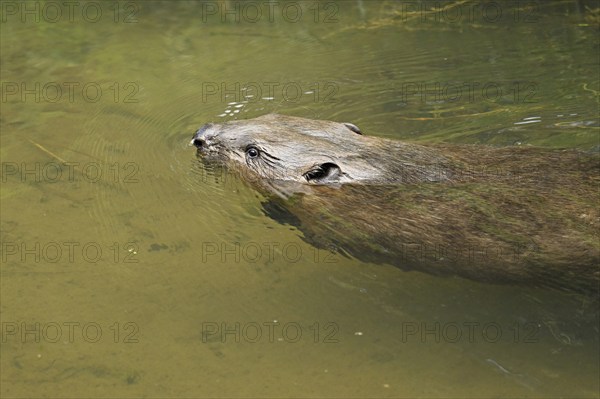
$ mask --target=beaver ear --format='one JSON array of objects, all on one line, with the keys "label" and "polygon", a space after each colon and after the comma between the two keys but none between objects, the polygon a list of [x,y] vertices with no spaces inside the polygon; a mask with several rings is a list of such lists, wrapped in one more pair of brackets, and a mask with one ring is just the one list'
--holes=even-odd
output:
[{"label": "beaver ear", "polygon": [[341,173],[341,170],[338,165],[330,162],[328,162],[315,166],[310,170],[302,175],[307,181],[307,182],[319,184],[333,183],[337,181]]},{"label": "beaver ear", "polygon": [[362,133],[359,128],[355,125],[350,123],[343,123],[347,128],[357,134],[362,135]]}]

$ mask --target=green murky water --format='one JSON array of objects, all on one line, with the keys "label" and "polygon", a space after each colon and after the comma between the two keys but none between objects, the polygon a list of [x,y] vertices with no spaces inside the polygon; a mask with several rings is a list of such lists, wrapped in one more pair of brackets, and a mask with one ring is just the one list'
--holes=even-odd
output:
[{"label": "green murky water", "polygon": [[9,397],[599,397],[598,303],[586,298],[549,290],[484,284],[364,263],[306,245],[298,231],[264,216],[257,192],[233,179],[222,181],[200,173],[188,141],[197,127],[209,121],[248,118],[271,112],[357,123],[365,133],[413,141],[590,148],[598,147],[599,38],[597,1],[404,2],[359,0],[328,2],[108,2],[85,2],[57,7],[57,2],[2,2],[1,26],[2,286],[1,395]]}]

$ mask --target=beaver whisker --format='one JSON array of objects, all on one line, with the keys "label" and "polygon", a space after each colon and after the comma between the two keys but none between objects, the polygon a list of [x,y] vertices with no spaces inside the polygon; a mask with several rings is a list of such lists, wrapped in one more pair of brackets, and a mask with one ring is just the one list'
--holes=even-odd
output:
[{"label": "beaver whisker", "polygon": [[268,159],[264,159],[263,162],[256,163],[261,175],[274,179],[279,179],[286,178],[286,170],[285,166],[281,163],[272,161]]}]

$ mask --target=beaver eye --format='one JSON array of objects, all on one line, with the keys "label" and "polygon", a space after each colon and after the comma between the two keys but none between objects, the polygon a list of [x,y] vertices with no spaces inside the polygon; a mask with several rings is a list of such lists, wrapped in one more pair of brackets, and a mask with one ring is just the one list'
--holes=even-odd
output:
[{"label": "beaver eye", "polygon": [[255,147],[251,146],[246,149],[246,153],[250,158],[254,158],[258,157],[259,153],[259,150]]}]

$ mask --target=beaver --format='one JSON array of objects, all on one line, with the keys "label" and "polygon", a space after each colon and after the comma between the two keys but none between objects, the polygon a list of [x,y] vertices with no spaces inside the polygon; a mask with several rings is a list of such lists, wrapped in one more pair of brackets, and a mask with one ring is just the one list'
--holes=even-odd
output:
[{"label": "beaver", "polygon": [[423,145],[367,136],[354,124],[269,114],[257,118],[204,125],[193,136],[192,142],[203,162],[216,163],[236,172],[268,196],[262,207],[267,215],[282,218],[298,227],[305,240],[318,247],[331,248],[345,255],[372,262],[392,264],[405,270],[418,270],[439,275],[450,275],[491,282],[520,282],[563,289],[597,293],[600,280],[599,200],[600,160],[598,154],[573,150],[556,150],[531,147],[495,147],[480,145]]}]

